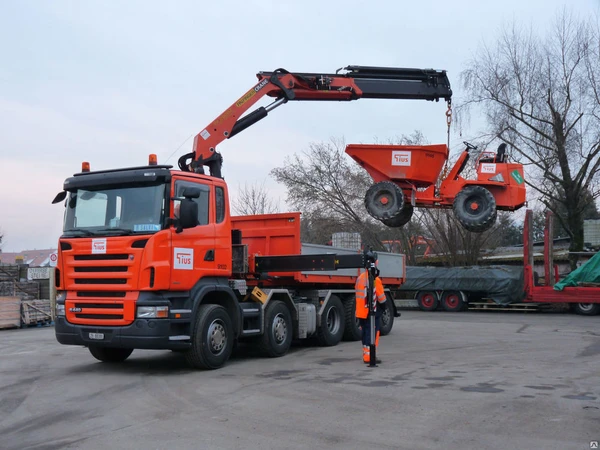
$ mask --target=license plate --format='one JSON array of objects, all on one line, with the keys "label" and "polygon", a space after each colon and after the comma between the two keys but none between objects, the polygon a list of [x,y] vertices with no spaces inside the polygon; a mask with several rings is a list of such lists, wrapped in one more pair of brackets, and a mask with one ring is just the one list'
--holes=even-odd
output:
[{"label": "license plate", "polygon": [[104,338],[104,334],[102,333],[89,333],[89,338],[95,340],[103,340]]}]

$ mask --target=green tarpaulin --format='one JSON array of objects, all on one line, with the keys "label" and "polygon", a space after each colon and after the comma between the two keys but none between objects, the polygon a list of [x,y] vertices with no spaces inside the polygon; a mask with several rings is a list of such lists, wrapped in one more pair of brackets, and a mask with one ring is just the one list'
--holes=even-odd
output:
[{"label": "green tarpaulin", "polygon": [[567,286],[577,287],[579,282],[585,282],[600,283],[600,253],[596,253],[593,257],[572,272],[566,277],[558,282],[554,286],[554,290],[562,291]]}]

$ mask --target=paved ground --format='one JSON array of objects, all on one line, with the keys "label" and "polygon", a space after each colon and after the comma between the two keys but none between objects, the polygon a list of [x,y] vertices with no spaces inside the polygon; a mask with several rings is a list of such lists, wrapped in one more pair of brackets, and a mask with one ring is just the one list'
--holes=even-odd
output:
[{"label": "paved ground", "polygon": [[404,311],[391,334],[382,339],[380,352],[385,364],[373,370],[362,365],[360,343],[344,343],[332,348],[295,347],[290,354],[276,360],[238,354],[224,369],[206,372],[190,371],[181,356],[167,351],[136,351],[123,365],[113,366],[98,363],[84,348],[61,346],[55,342],[52,327],[0,332],[0,449],[168,449],[284,449],[288,448],[377,449],[590,449],[590,440],[600,440],[600,318],[557,314],[489,313],[473,312],[456,314]]}]

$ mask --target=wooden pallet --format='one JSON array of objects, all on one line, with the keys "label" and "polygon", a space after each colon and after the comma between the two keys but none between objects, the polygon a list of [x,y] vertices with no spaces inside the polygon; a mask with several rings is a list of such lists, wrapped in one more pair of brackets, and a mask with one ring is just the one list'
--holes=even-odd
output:
[{"label": "wooden pallet", "polygon": [[541,306],[537,304],[527,303],[514,303],[506,305],[498,304],[494,302],[473,302],[468,304],[468,310],[485,311],[513,311],[526,312],[539,311]]},{"label": "wooden pallet", "polygon": [[24,326],[29,326],[47,324],[52,321],[51,307],[51,303],[49,299],[44,300],[29,300],[21,302],[21,321]]},{"label": "wooden pallet", "polygon": [[21,309],[21,301],[19,297],[10,296],[12,297],[4,296],[6,297],[0,297],[0,329],[19,328],[21,325],[21,317],[20,313]]}]

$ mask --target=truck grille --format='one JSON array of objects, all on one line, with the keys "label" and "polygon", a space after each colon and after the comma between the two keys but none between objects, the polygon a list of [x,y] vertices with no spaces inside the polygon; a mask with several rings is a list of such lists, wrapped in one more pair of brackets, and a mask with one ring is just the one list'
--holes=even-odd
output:
[{"label": "truck grille", "polygon": [[[76,299],[66,299],[65,304],[67,319],[70,323],[79,324],[115,326],[113,325],[126,325],[133,322],[135,314],[135,301],[137,297],[137,293],[133,292],[124,293],[120,300],[115,299],[111,292],[85,292],[85,294],[100,294],[102,295],[92,297],[91,295],[81,296],[79,291]],[[83,301],[82,297],[87,299]]]}]

